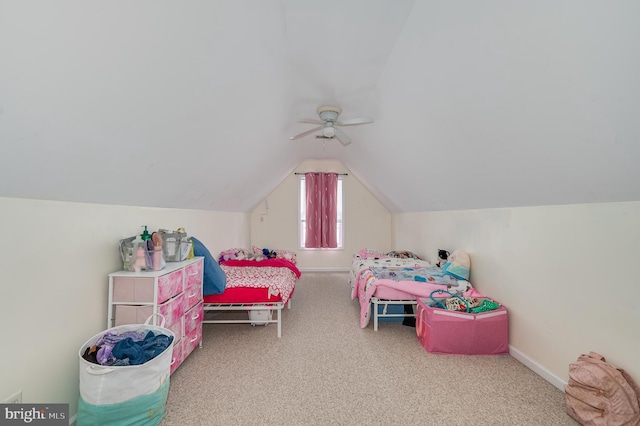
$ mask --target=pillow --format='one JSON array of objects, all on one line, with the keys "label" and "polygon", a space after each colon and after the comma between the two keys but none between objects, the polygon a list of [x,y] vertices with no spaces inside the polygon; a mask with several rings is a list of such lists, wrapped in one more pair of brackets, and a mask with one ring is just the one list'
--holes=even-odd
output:
[{"label": "pillow", "polygon": [[274,250],[277,258],[280,258],[288,260],[294,264],[297,264],[297,252],[289,250],[281,249],[283,250]]},{"label": "pillow", "polygon": [[392,251],[388,253],[387,252],[387,256],[396,258],[411,259],[424,260],[414,253],[410,251]]},{"label": "pillow", "polygon": [[204,256],[203,279],[203,295],[205,296],[215,294],[220,294],[224,292],[226,287],[226,275],[219,265],[212,256],[207,248],[198,240],[194,237],[191,237],[193,248],[194,256]]},{"label": "pillow", "polygon": [[385,254],[372,249],[371,249],[364,248],[357,252],[357,253],[360,257],[364,259],[369,258],[383,258],[390,257]]},{"label": "pillow", "polygon": [[470,266],[471,263],[469,254],[463,251],[459,250],[455,250],[449,257],[447,261],[442,268],[444,273],[452,276],[460,280],[469,280]]}]

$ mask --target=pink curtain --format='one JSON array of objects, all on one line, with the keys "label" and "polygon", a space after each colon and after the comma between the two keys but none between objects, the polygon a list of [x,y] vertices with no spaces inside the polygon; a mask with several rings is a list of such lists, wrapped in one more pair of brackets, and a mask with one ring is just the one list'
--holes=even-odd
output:
[{"label": "pink curtain", "polygon": [[337,248],[337,197],[338,173],[305,173],[306,207],[306,231],[305,248]]}]

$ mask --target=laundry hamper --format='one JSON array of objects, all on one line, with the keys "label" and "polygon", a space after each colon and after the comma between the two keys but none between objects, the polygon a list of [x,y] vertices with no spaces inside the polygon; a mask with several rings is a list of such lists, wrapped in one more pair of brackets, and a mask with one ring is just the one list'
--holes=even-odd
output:
[{"label": "laundry hamper", "polygon": [[[171,364],[175,334],[164,326],[164,316],[159,327],[150,324],[153,314],[142,324],[131,324],[114,327],[97,334],[82,345],[79,351],[80,366],[79,371],[79,381],[80,393],[77,422],[78,426],[91,425],[158,425],[163,418],[169,389]],[[163,334],[170,337],[172,342],[163,352],[143,364],[120,366],[105,366],[87,361],[82,355],[87,347],[91,347],[107,332],[120,334],[129,331],[141,332],[145,334],[151,331],[157,334]]]},{"label": "laundry hamper", "polygon": [[505,354],[509,352],[508,341],[508,312],[504,305],[490,312],[474,313],[459,312],[439,308],[430,305],[430,299],[418,298],[417,305],[416,333],[420,343],[429,353],[448,354],[489,355]]}]

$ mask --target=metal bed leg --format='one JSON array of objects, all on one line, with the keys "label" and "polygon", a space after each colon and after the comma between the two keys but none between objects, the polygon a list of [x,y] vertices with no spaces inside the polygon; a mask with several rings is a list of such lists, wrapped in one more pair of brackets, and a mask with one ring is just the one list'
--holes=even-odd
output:
[{"label": "metal bed leg", "polygon": [[277,324],[277,337],[280,338],[281,338],[281,331],[282,309],[278,309],[277,312],[278,319]]},{"label": "metal bed leg", "polygon": [[[374,331],[378,331],[380,317],[384,318],[403,317],[405,318],[410,317],[416,318],[416,307],[417,303],[416,300],[395,300],[379,299],[373,296],[370,303],[373,305],[372,310],[373,308]],[[399,314],[395,313],[388,313],[388,305],[406,305],[408,304],[413,305],[413,313],[411,314],[407,313],[407,312]],[[382,312],[378,312],[380,305],[384,306]]]},{"label": "metal bed leg", "polygon": [[378,331],[378,302],[377,298],[374,302],[374,307],[373,305],[374,310],[373,314],[374,322],[374,331]]}]

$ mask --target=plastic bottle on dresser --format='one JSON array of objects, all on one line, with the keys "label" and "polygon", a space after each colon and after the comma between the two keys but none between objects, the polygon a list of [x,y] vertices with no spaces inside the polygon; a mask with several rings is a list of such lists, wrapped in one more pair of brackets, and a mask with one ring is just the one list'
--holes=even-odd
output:
[{"label": "plastic bottle on dresser", "polygon": [[162,238],[160,234],[155,231],[151,236],[153,251],[152,250],[153,255],[152,260],[154,270],[160,270],[164,268],[163,261],[163,251],[162,242],[163,244]]},{"label": "plastic bottle on dresser", "polygon": [[134,272],[139,272],[146,268],[146,264],[145,243],[140,237],[136,237],[136,238],[133,242],[133,259],[132,266]]},{"label": "plastic bottle on dresser", "polygon": [[140,236],[142,240],[146,242],[148,239],[152,238],[152,234],[149,233],[146,225],[144,225],[144,229],[141,235]]}]

